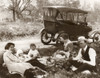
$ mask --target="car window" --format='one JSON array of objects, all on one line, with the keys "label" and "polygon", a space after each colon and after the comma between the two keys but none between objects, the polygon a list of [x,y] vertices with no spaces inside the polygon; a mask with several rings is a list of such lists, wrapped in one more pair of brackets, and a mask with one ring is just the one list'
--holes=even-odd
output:
[{"label": "car window", "polygon": [[74,21],[74,13],[68,13],[67,16],[67,20]]},{"label": "car window", "polygon": [[73,21],[76,23],[78,20],[78,13],[74,13],[74,17]]},{"label": "car window", "polygon": [[56,19],[59,20],[69,21],[73,21],[73,17],[74,19],[73,14],[73,13],[60,12],[57,17]]},{"label": "car window", "polygon": [[81,22],[85,22],[86,16],[86,14],[80,13],[79,12],[78,21]]},{"label": "car window", "polygon": [[54,9],[50,9],[46,8],[45,10],[44,8],[44,20],[53,21],[55,20],[55,18],[57,11]]},{"label": "car window", "polygon": [[58,20],[63,20],[63,17],[62,19],[60,12],[56,18]]}]

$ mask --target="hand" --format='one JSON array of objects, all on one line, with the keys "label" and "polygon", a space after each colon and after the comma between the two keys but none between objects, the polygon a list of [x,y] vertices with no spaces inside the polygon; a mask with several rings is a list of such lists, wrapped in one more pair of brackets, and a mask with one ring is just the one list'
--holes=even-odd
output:
[{"label": "hand", "polygon": [[4,63],[1,65],[4,67],[6,67],[6,64]]},{"label": "hand", "polygon": [[83,59],[78,59],[80,60],[76,60],[79,62],[83,62]]},{"label": "hand", "polygon": [[33,57],[32,53],[30,56],[31,57]]},{"label": "hand", "polygon": [[72,60],[78,60],[76,58],[72,58]]}]

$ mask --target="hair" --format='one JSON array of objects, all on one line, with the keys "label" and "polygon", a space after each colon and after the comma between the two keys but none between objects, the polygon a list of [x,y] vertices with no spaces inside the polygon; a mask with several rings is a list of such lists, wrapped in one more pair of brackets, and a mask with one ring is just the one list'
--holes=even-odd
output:
[{"label": "hair", "polygon": [[35,74],[34,69],[30,68],[31,69],[26,69],[24,73],[25,78],[35,78]]},{"label": "hair", "polygon": [[30,47],[32,46],[36,46],[35,47],[37,46],[33,43],[32,44],[31,42]]},{"label": "hair", "polygon": [[62,36],[61,37],[64,39],[69,39],[69,35],[64,33],[60,35]]},{"label": "hair", "polygon": [[6,49],[7,51],[12,44],[15,48],[15,44],[11,42],[10,42],[6,44],[5,49],[5,51]]}]

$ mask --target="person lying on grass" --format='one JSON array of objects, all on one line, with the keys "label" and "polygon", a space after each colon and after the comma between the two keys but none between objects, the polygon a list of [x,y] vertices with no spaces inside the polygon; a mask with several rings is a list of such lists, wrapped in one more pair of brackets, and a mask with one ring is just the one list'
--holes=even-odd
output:
[{"label": "person lying on grass", "polygon": [[74,58],[70,59],[64,64],[64,69],[65,67],[67,71],[71,70],[71,66],[74,66],[78,69],[73,72],[75,73],[79,73],[84,71],[85,70],[89,70],[91,72],[97,72],[96,65],[96,52],[93,48],[89,47],[86,43],[86,40],[84,36],[80,36],[78,39],[78,43],[80,48],[79,51],[78,55]]},{"label": "person lying on grass", "polygon": [[4,62],[6,65],[8,69],[9,73],[13,74],[16,73],[21,74],[19,75],[24,76],[24,72],[28,69],[33,68],[31,69],[35,69],[35,67],[34,67],[29,63],[24,62],[20,61],[20,59],[15,55],[16,53],[15,48],[15,44],[13,43],[7,43],[5,47],[5,53],[3,54],[3,58]]}]

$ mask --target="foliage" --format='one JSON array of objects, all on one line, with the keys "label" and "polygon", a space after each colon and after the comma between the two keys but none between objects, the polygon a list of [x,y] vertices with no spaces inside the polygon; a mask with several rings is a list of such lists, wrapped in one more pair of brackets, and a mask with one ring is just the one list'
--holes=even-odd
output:
[{"label": "foliage", "polygon": [[0,25],[0,40],[7,40],[12,39],[16,37],[22,37],[26,36],[33,35],[39,32],[42,27],[43,27],[42,24],[36,23],[29,23],[20,21],[18,22],[12,22],[5,24]]},{"label": "foliage", "polygon": [[37,8],[36,16],[39,18],[40,18],[44,15],[42,14],[43,12],[43,6],[47,6],[51,5],[49,2],[49,0],[36,0],[37,6],[38,10]]},{"label": "foliage", "polygon": [[79,0],[64,0],[64,5],[66,5],[68,7],[75,8],[79,8],[80,3]]},{"label": "foliage", "polygon": [[9,8],[13,13],[13,19],[15,22],[16,19],[16,15],[18,20],[19,19],[23,17],[22,14],[23,11],[26,10],[26,9],[30,3],[32,1],[30,0],[11,0],[11,4],[12,3],[9,7]]}]

